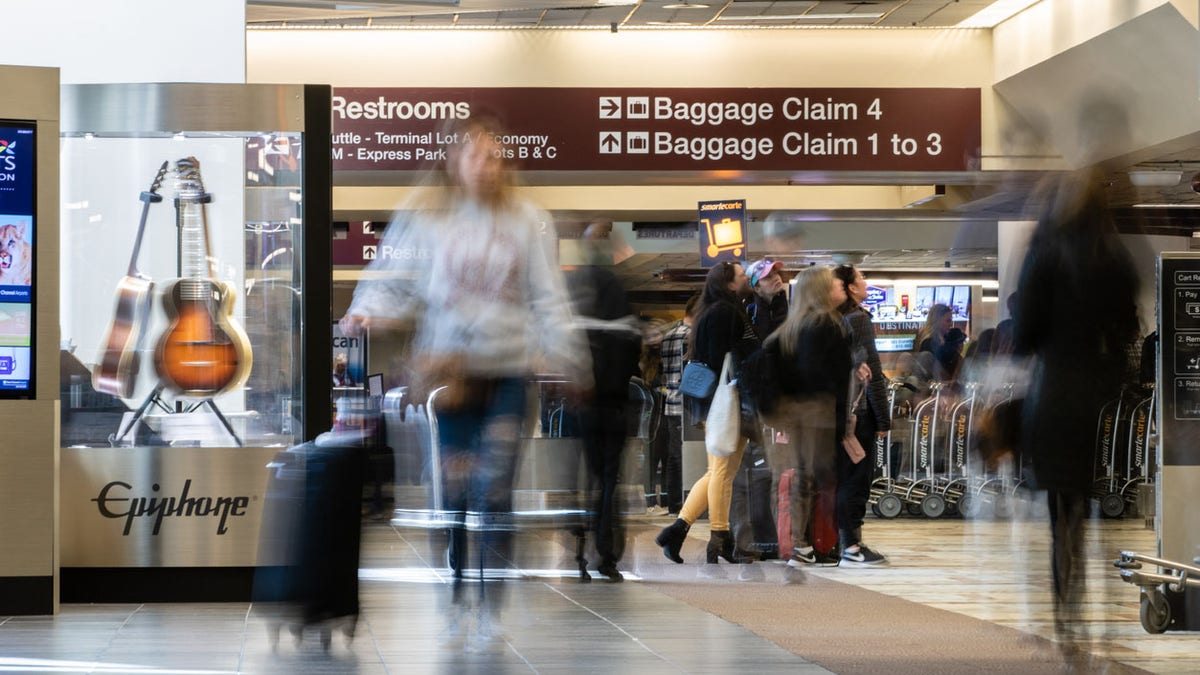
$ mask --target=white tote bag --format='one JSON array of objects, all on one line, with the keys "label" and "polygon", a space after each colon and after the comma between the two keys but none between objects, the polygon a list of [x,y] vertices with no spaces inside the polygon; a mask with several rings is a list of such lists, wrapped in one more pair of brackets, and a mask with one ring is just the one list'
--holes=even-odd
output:
[{"label": "white tote bag", "polygon": [[736,382],[731,379],[732,372],[732,354],[727,352],[705,424],[705,441],[707,453],[717,457],[725,457],[733,454],[740,444],[740,402]]}]

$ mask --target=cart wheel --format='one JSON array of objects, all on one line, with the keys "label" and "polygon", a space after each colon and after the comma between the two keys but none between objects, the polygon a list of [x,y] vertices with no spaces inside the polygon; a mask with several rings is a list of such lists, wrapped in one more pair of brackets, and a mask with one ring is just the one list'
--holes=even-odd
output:
[{"label": "cart wheel", "polygon": [[916,516],[922,515],[922,511],[919,503],[911,503],[911,502],[904,505],[909,515]]},{"label": "cart wheel", "polygon": [[958,499],[958,512],[966,519],[974,519],[979,515],[981,503],[979,498],[976,494],[970,493],[965,493]]},{"label": "cart wheel", "polygon": [[870,506],[872,513],[877,517],[883,517],[880,509],[878,503],[871,503]]},{"label": "cart wheel", "polygon": [[919,511],[928,518],[935,519],[940,517],[946,512],[946,501],[941,495],[931,494],[923,498],[919,506]]},{"label": "cart wheel", "polygon": [[946,500],[940,495],[925,495],[924,500],[920,500],[920,512],[927,518],[939,518],[946,513]]},{"label": "cart wheel", "polygon": [[877,504],[877,508],[880,516],[886,519],[892,519],[900,515],[903,508],[903,502],[898,496],[892,493],[887,493],[880,497]]},{"label": "cart wheel", "polygon": [[[1140,612],[1140,618],[1142,626],[1149,634],[1160,634],[1164,632],[1171,622],[1171,609],[1164,596],[1156,589],[1145,591],[1141,597]],[[1152,602],[1151,594],[1158,596]],[[1160,609],[1155,608],[1156,602]]]},{"label": "cart wheel", "polygon": [[1104,516],[1110,518],[1120,518],[1124,513],[1125,507],[1125,503],[1124,499],[1120,493],[1111,492],[1104,495],[1101,499],[1101,510]]}]

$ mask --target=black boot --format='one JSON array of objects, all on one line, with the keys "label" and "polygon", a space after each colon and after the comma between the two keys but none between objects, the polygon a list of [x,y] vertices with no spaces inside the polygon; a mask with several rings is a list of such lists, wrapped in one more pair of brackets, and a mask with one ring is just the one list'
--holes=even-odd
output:
[{"label": "black boot", "polygon": [[668,559],[678,564],[683,564],[683,560],[680,556],[680,552],[690,527],[688,523],[681,519],[676,519],[674,523],[662,530],[655,540],[656,544],[662,547],[663,553]]},{"label": "black boot", "polygon": [[707,546],[706,553],[708,564],[718,564],[718,557],[722,557],[732,564],[738,562],[734,555],[734,540],[731,532],[727,530],[723,531],[712,531],[710,535],[710,539]]}]

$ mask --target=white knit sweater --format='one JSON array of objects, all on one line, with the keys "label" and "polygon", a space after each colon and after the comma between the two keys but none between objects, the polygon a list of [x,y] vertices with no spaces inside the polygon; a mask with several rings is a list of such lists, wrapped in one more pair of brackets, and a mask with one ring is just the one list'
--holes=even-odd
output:
[{"label": "white knit sweater", "polygon": [[390,225],[376,255],[357,288],[348,313],[389,319],[412,320],[416,322],[415,349],[426,352],[465,352],[468,373],[483,376],[524,376],[532,373],[535,365],[564,374],[585,385],[591,381],[589,354],[584,336],[574,327],[564,280],[556,262],[557,235],[549,215],[526,201],[518,201],[502,213],[468,200],[445,212],[401,212]]}]

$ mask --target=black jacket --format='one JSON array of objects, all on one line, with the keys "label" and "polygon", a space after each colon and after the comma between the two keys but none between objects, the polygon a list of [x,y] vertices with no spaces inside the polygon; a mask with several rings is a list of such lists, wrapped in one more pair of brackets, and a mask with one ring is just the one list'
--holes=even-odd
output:
[{"label": "black jacket", "polygon": [[630,379],[638,374],[642,339],[634,324],[635,320],[624,289],[613,271],[600,267],[584,267],[571,274],[570,289],[576,312],[585,324],[590,351],[596,397],[600,400],[625,400],[628,396]]},{"label": "black jacket", "polygon": [[852,376],[851,341],[842,324],[830,318],[821,318],[801,329],[792,359],[780,359],[784,373],[780,383],[782,395],[800,398],[820,394],[832,394],[835,400],[836,412],[836,438],[841,439],[845,434],[850,380]]},{"label": "black jacket", "polygon": [[764,340],[772,334],[787,318],[788,309],[787,292],[780,292],[772,298],[770,302],[765,301],[756,293],[746,307],[747,314],[760,340]]},{"label": "black jacket", "polygon": [[699,318],[693,330],[693,347],[691,359],[703,362],[716,372],[720,373],[726,352],[734,352],[733,364],[735,368],[759,347],[760,341],[745,312],[733,302],[722,300],[707,308]]},{"label": "black jacket", "polygon": [[871,378],[866,385],[867,389],[863,396],[856,414],[869,410],[874,417],[877,431],[887,431],[891,427],[887,388],[887,380],[883,373],[880,359],[875,343],[875,334],[870,313],[860,306],[848,303],[841,308],[844,313],[843,319],[849,331],[852,347],[852,360],[855,367],[861,363],[866,363],[871,370]]}]

